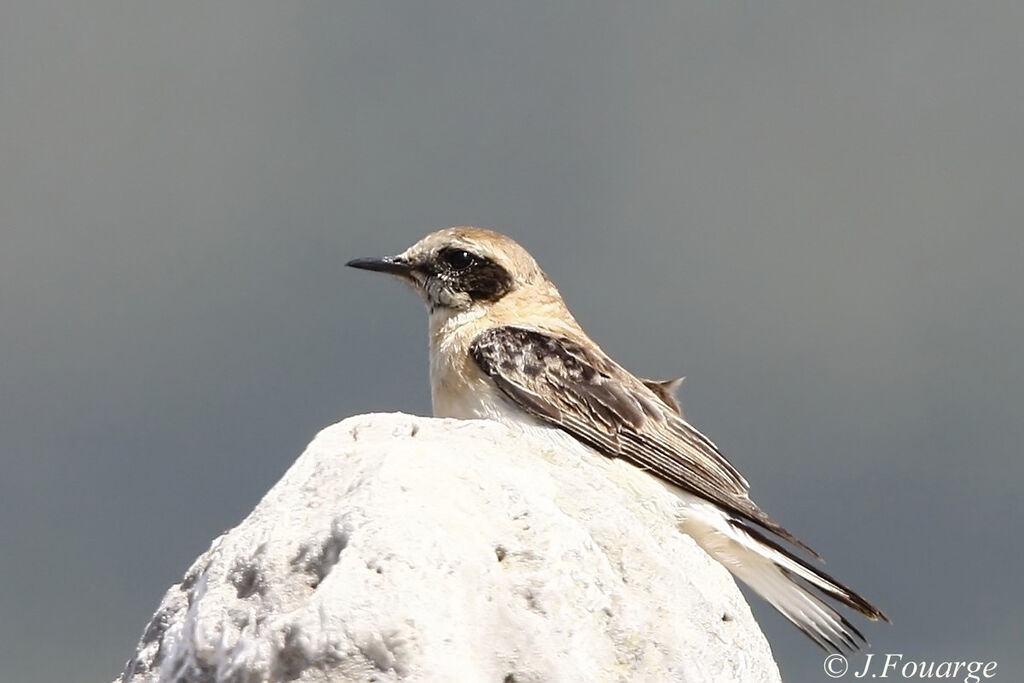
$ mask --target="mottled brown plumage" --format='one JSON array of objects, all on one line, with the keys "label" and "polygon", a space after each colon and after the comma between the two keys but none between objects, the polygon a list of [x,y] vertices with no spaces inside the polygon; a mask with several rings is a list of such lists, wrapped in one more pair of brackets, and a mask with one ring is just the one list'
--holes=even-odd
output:
[{"label": "mottled brown plumage", "polygon": [[477,363],[508,397],[537,418],[561,428],[606,455],[621,458],[671,484],[705,498],[813,553],[814,552],[762,511],[748,498],[749,484],[719,451],[716,445],[667,406],[648,386],[615,363],[595,346],[515,326],[504,326],[489,329],[475,338],[469,352]]}]

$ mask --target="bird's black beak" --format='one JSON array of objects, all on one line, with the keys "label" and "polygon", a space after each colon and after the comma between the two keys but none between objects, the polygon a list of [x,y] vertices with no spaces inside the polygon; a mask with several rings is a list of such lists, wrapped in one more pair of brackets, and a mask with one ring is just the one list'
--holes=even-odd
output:
[{"label": "bird's black beak", "polygon": [[349,261],[345,266],[371,271],[388,273],[399,276],[408,276],[412,269],[412,265],[400,257],[388,256],[390,257],[366,258],[359,258]]}]

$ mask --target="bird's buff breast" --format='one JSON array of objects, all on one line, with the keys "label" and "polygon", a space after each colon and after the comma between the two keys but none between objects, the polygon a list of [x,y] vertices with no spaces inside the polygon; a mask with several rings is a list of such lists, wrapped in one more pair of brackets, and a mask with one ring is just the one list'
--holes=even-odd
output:
[{"label": "bird's buff breast", "polygon": [[501,398],[493,384],[485,377],[471,357],[469,351],[473,339],[482,328],[478,324],[480,316],[468,312],[455,316],[432,315],[430,335],[430,378],[433,416],[464,419],[483,418],[497,418],[502,411]]},{"label": "bird's buff breast", "polygon": [[479,369],[466,352],[455,362],[455,358],[446,354],[434,354],[430,369],[432,408],[435,417],[466,419],[484,418],[498,419],[518,409],[508,403],[493,384]]}]

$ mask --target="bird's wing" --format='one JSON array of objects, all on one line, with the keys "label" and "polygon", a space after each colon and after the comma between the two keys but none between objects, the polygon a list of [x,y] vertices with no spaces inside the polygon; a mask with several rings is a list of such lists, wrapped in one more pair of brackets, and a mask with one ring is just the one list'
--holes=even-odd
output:
[{"label": "bird's wing", "polygon": [[616,457],[761,526],[816,555],[755,505],[748,496],[749,485],[735,467],[722,455],[714,443],[687,422],[646,385],[594,347],[585,346],[568,338],[518,326],[502,326],[482,332],[471,343],[471,354],[478,366],[512,402],[538,419],[559,427],[606,456]]},{"label": "bird's wing", "polygon": [[644,379],[640,378],[640,381],[649,389],[664,403],[671,408],[681,417],[685,418],[680,401],[676,393],[679,387],[685,379],[685,376],[670,380],[658,380]]}]

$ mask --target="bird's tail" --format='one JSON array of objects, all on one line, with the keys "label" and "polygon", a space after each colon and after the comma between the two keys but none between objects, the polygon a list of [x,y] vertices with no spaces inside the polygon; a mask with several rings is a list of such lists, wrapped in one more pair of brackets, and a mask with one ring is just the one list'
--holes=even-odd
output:
[{"label": "bird's tail", "polygon": [[828,651],[857,651],[866,641],[858,629],[821,597],[829,597],[873,620],[889,620],[879,609],[852,590],[743,522],[731,518],[720,509],[703,501],[698,510],[687,506],[689,512],[680,525],[705,551],[760,595],[819,646]]}]

